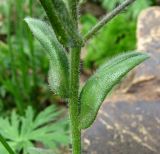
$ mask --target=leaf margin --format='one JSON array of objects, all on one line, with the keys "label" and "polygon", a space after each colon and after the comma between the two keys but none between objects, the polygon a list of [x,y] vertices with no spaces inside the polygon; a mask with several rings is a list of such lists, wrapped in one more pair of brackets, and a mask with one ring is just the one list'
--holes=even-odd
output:
[{"label": "leaf margin", "polygon": [[[95,120],[99,110],[104,100],[108,94],[112,89],[115,85],[117,85],[122,78],[130,71],[135,67],[141,63],[149,58],[150,57],[146,54],[139,52],[134,52],[136,51],[132,52],[121,54],[117,56],[112,58],[108,63],[106,63],[103,65],[87,80],[80,93],[80,114],[80,123],[79,127],[80,129],[84,129],[88,128],[92,125]],[[90,106],[88,103],[84,105],[84,100],[88,100],[83,98],[82,98],[84,94],[87,89],[86,89],[88,86],[93,80],[98,81],[98,77],[99,78],[101,77],[97,75],[106,69],[105,71],[109,70],[110,69],[114,66],[118,66],[119,64],[120,63],[124,61],[122,60],[130,60],[130,58],[134,58],[133,59],[136,57],[139,58],[139,63],[137,60],[137,63],[129,69],[128,68],[127,72],[122,74],[116,83],[117,84],[113,84],[110,89],[109,88],[105,95],[106,96],[102,96],[101,101],[98,106],[97,109],[94,114],[89,111],[88,116],[89,117],[83,117],[87,115],[88,114],[83,115],[85,114],[81,111],[88,107],[91,111],[94,104],[90,104]],[[117,62],[116,60],[118,60],[118,64]],[[95,87],[94,87],[95,89],[97,88]],[[89,94],[89,91],[88,92]],[[100,91],[99,92],[100,94]],[[93,118],[90,118],[91,117]]]}]

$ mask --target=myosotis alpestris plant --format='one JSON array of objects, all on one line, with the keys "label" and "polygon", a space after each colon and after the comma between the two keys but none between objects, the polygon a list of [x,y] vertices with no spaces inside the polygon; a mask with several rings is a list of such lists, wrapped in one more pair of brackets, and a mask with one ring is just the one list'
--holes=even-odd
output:
[{"label": "myosotis alpestris plant", "polygon": [[69,0],[67,4],[62,0],[40,0],[41,4],[45,11],[50,22],[50,24],[43,21],[37,19],[27,18],[25,20],[34,35],[39,41],[42,45],[48,55],[50,63],[49,78],[49,83],[52,90],[58,95],[65,99],[68,99],[69,105],[70,121],[72,141],[72,154],[81,154],[81,130],[90,127],[94,121],[101,105],[106,96],[111,90],[129,71],[142,62],[148,58],[148,56],[144,54],[136,52],[132,52],[123,54],[116,57],[108,62],[98,69],[98,71],[86,82],[81,91],[79,91],[79,81],[80,57],[81,49],[84,45],[88,39],[92,38],[102,27],[114,17],[118,14],[135,0],[126,0],[120,5],[110,13],[106,15],[103,19],[88,32],[84,37],[80,35],[80,32],[78,28],[78,10],[80,6],[78,0]]},{"label": "myosotis alpestris plant", "polygon": [[28,17],[25,20],[34,35],[39,41],[45,50],[49,58],[50,65],[49,76],[49,83],[51,88],[55,93],[63,98],[68,100],[69,104],[70,121],[72,141],[72,154],[81,154],[81,130],[90,127],[94,121],[101,105],[107,95],[111,90],[129,71],[142,62],[148,58],[148,56],[144,54],[136,52],[132,52],[123,54],[118,56],[101,66],[95,74],[86,82],[81,91],[79,89],[79,81],[80,59],[81,48],[83,47],[87,40],[93,37],[102,27],[123,10],[135,0],[126,0],[120,5],[107,15],[84,36],[81,36],[78,27],[78,12],[80,5],[78,4],[82,1],[76,0],[68,0],[67,2],[62,0],[40,0],[41,4],[45,11],[50,22],[49,24],[46,22]]}]

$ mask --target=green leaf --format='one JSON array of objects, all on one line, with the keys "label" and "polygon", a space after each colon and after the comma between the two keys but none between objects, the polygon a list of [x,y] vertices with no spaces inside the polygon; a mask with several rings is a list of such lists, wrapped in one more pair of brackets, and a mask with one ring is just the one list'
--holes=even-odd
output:
[{"label": "green leaf", "polygon": [[0,142],[0,153],[3,154],[8,154],[8,152],[2,144]]},{"label": "green leaf", "polygon": [[4,145],[3,146],[4,148],[5,146],[5,148],[8,152],[10,154],[15,154],[15,153],[8,143],[7,142],[5,138],[0,134],[0,144]]},{"label": "green leaf", "polygon": [[47,150],[39,148],[29,148],[28,150],[28,154],[56,154],[51,150]]},{"label": "green leaf", "polygon": [[90,127],[90,126],[94,121],[101,105],[107,95],[112,89],[115,85],[117,85],[124,76],[131,70],[136,66],[148,58],[149,57],[145,54],[138,52],[129,52],[131,53],[127,53],[119,55],[111,60],[107,63],[102,66],[86,83],[83,88],[80,95],[80,128],[83,129]]},{"label": "green leaf", "polygon": [[34,19],[28,17],[25,20],[36,38],[37,38],[47,53],[49,57],[50,63],[49,78],[49,82],[51,89],[52,90],[58,95],[59,95],[64,98],[68,98],[68,91],[69,87],[68,83],[69,77],[69,69],[68,58],[66,54],[65,50],[62,45],[61,45],[57,39],[55,34],[51,27],[46,23],[40,20]]},{"label": "green leaf", "polygon": [[41,3],[46,13],[53,28],[56,34],[58,39],[61,43],[67,47],[80,46],[82,45],[82,39],[78,32],[76,28],[76,24],[75,24],[73,19],[72,19],[70,14],[68,10],[67,9],[66,5],[63,0],[40,0]]},{"label": "green leaf", "polygon": [[[34,146],[34,142],[38,142],[42,143],[44,148],[51,148],[55,150],[59,145],[63,145],[64,146],[69,144],[69,139],[68,124],[69,124],[66,118],[64,119],[60,119],[61,115],[62,112],[59,112],[57,107],[54,105],[52,105],[48,107],[43,111],[42,111],[36,116],[34,115],[36,115],[31,107],[26,108],[25,116],[24,117],[20,116],[14,111],[12,113],[10,117],[0,117],[0,134],[3,134],[4,138],[6,139],[8,144],[13,148],[13,150],[18,152],[23,150],[23,154],[28,154],[28,149],[32,149]],[[3,149],[0,143],[0,154],[6,154],[5,149]]]}]

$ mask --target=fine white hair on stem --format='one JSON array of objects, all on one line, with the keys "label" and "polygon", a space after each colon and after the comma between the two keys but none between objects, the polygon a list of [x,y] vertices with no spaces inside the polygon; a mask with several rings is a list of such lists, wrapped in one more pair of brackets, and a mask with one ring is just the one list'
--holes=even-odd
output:
[{"label": "fine white hair on stem", "polygon": [[105,24],[106,24],[110,21],[121,12],[132,3],[136,0],[126,0],[118,6],[112,11],[103,17],[102,20],[99,21],[88,33],[84,36],[84,40],[86,41],[93,37]]}]

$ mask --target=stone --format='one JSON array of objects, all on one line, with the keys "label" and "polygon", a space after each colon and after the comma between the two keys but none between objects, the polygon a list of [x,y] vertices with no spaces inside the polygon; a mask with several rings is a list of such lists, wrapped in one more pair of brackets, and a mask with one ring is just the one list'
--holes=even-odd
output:
[{"label": "stone", "polygon": [[129,102],[122,100],[114,102],[112,98],[112,102],[105,102],[102,107],[96,120],[92,127],[85,131],[84,136],[84,147],[86,147],[83,154],[90,154],[94,153],[101,154],[154,154],[159,154],[160,148],[160,105],[159,101],[150,101],[146,102],[141,100],[139,101],[133,101]]},{"label": "stone", "polygon": [[137,34],[138,42],[137,47],[141,52],[145,52],[149,54],[151,58],[136,68],[130,76],[129,80],[126,81],[127,89],[125,93],[123,91],[124,88],[118,90],[104,102],[94,123],[91,128],[87,129],[83,134],[84,144],[84,154],[139,154],[160,154],[160,7],[153,7],[147,9],[142,12],[138,19]]},{"label": "stone", "polygon": [[138,51],[143,51],[149,54],[150,55],[150,59],[140,65],[136,71],[134,82],[136,82],[150,80],[157,78],[155,79],[160,79],[160,7],[152,7],[142,11],[138,19],[137,34],[137,42],[138,40],[137,47]]}]

